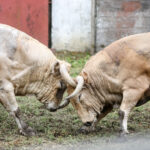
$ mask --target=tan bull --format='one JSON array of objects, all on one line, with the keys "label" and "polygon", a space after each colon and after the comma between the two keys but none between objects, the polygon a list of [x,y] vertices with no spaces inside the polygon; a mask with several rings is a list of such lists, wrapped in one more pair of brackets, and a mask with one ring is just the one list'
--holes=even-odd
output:
[{"label": "tan bull", "polygon": [[6,25],[0,24],[0,102],[14,118],[18,126],[20,132],[24,135],[32,135],[34,134],[33,130],[24,123],[21,119],[17,102],[16,101],[15,95],[19,95],[34,94],[40,102],[44,103],[47,109],[51,111],[55,111],[62,99],[63,94],[66,88],[66,83],[74,85],[70,79],[68,72],[71,65],[66,62],[58,60],[48,48],[38,41],[34,39],[30,36],[12,27]]},{"label": "tan bull", "polygon": [[121,124],[121,129],[123,134],[128,133],[127,124],[128,116],[130,112],[135,106],[139,106],[147,102],[150,98],[150,33],[143,33],[130,36],[123,38],[111,44],[95,55],[90,58],[81,72],[80,76],[78,76],[76,80],[78,83],[76,89],[71,86],[68,88],[69,94],[75,89],[73,93],[65,99],[64,103],[59,107],[61,108],[67,105],[70,100],[77,111],[84,125],[82,129],[86,130],[90,130],[94,129],[96,123],[109,113],[113,108],[116,104],[120,106],[119,113]]}]

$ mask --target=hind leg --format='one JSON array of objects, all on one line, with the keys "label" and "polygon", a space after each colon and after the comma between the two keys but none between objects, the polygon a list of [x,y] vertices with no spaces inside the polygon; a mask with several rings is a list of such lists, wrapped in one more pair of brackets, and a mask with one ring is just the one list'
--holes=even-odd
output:
[{"label": "hind leg", "polygon": [[14,89],[12,83],[6,80],[0,80],[0,101],[2,104],[10,114],[11,115],[12,115],[16,122],[19,129],[19,132],[24,135],[28,136],[29,135],[35,135],[32,128],[27,126],[26,123],[24,123],[21,119],[21,118],[18,105],[16,101],[15,95],[14,93]]}]

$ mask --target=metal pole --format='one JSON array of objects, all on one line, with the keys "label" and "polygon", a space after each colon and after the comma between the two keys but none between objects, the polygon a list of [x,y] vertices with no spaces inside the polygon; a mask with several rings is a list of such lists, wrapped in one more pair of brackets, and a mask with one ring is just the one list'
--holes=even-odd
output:
[{"label": "metal pole", "polygon": [[91,0],[92,5],[91,6],[91,54],[94,54],[96,51],[96,0]]}]

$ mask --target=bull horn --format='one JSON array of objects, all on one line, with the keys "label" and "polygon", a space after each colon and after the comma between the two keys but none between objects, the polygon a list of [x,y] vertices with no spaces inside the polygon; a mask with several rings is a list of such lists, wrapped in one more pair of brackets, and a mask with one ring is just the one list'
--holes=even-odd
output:
[{"label": "bull horn", "polygon": [[77,76],[76,81],[77,81],[77,85],[76,88],[72,94],[67,97],[67,99],[69,99],[73,97],[77,94],[82,90],[84,84],[84,80],[82,76]]},{"label": "bull horn", "polygon": [[69,74],[66,68],[66,65],[65,64],[61,64],[60,67],[60,73],[65,81],[70,85],[74,87],[76,87],[76,83],[75,82]]},{"label": "bull horn", "polygon": [[74,97],[75,95],[79,93],[82,89],[84,84],[84,80],[82,76],[79,76],[76,78],[77,84],[76,88],[72,94],[65,98],[64,102],[57,108],[59,109],[63,108],[69,104],[70,100],[70,98]]}]

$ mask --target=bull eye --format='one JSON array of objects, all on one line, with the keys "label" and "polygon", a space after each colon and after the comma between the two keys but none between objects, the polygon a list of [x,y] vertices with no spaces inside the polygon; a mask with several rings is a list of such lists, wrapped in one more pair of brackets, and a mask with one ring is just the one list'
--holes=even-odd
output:
[{"label": "bull eye", "polygon": [[81,100],[81,93],[78,98],[78,102],[82,101]]},{"label": "bull eye", "polygon": [[79,101],[81,97],[81,93],[79,96]]}]

